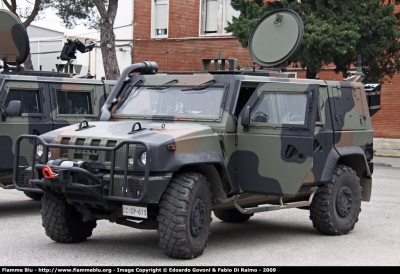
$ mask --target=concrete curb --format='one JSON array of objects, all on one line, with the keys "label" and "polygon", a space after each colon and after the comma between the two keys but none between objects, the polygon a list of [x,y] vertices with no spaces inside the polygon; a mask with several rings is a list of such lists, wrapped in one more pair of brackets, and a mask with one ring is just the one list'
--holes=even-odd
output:
[{"label": "concrete curb", "polygon": [[391,149],[400,150],[400,139],[379,138],[373,138],[373,139],[374,148],[381,149]]},{"label": "concrete curb", "polygon": [[381,157],[389,157],[400,158],[400,154],[392,154],[378,153],[374,153],[373,157],[374,156]]},{"label": "concrete curb", "polygon": [[374,166],[391,167],[393,166],[391,164],[383,163],[374,163]]}]

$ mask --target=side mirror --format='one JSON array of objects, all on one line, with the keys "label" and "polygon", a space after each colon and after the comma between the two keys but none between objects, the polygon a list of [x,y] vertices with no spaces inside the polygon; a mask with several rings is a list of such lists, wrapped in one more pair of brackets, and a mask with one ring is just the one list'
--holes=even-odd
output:
[{"label": "side mirror", "polygon": [[21,101],[16,100],[12,100],[11,102],[10,100],[8,107],[6,109],[6,115],[9,116],[21,116]]},{"label": "side mirror", "polygon": [[250,125],[250,112],[251,108],[250,106],[246,106],[243,112],[241,121],[241,125],[246,129],[248,129]]}]

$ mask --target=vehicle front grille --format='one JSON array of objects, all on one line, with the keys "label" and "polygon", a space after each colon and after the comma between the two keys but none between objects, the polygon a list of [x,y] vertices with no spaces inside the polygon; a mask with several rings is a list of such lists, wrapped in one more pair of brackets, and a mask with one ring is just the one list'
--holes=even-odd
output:
[{"label": "vehicle front grille", "polygon": [[[82,168],[86,170],[105,181],[109,181],[109,191],[106,191],[105,195],[119,197],[136,198],[142,196],[145,189],[146,182],[148,181],[149,167],[143,161],[150,163],[150,148],[142,142],[124,141],[118,144],[115,142],[107,142],[106,146],[100,147],[101,140],[92,140],[89,146],[83,146],[85,139],[79,140],[72,145],[68,139],[61,142],[63,144],[47,144],[38,136],[26,135],[21,137],[17,140],[16,149],[17,162],[16,162],[17,172],[13,175],[18,189],[22,190],[31,187],[28,182],[31,179],[41,179],[43,176],[36,171],[35,166],[39,164],[52,166],[54,165],[60,168],[68,169],[74,167]],[[86,179],[83,173],[76,177],[79,180],[73,183],[89,185],[100,183],[92,179]],[[36,149],[40,144],[44,148],[41,150]],[[53,161],[52,160],[63,159],[65,162]],[[40,156],[36,151],[43,151]],[[54,163],[59,162],[59,167]],[[113,147],[108,147],[111,145],[116,145]]]},{"label": "vehicle front grille", "polygon": [[[146,147],[142,145],[138,144],[129,144],[123,146],[116,150],[115,156],[115,160],[112,171],[113,171],[113,179],[112,196],[128,197],[132,197],[136,196],[138,190],[143,189],[143,182],[145,176],[145,166],[142,162],[140,158],[142,153],[146,152]],[[136,187],[141,185],[142,186],[140,189]]]}]

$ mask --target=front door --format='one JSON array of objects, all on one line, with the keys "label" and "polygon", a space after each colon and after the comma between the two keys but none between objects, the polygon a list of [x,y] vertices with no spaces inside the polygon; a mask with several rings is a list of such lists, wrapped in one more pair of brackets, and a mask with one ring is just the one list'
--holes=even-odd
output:
[{"label": "front door", "polygon": [[[283,196],[295,196],[313,165],[312,155],[313,151],[313,140],[318,98],[319,84],[281,83],[260,83],[243,109],[238,122],[236,160],[236,175],[237,183],[244,192]],[[247,106],[250,106],[250,126],[242,126],[242,116]]]},{"label": "front door", "polygon": [[15,142],[18,137],[23,134],[28,134],[39,135],[52,130],[52,121],[50,113],[50,102],[48,92],[48,83],[37,82],[19,81],[17,82],[9,81],[5,83],[3,92],[6,93],[3,109],[7,109],[10,101],[21,101],[21,114],[17,116],[5,116],[0,123],[2,131],[0,135],[1,144],[0,149],[0,168],[3,170],[7,170],[12,169],[13,165]]}]

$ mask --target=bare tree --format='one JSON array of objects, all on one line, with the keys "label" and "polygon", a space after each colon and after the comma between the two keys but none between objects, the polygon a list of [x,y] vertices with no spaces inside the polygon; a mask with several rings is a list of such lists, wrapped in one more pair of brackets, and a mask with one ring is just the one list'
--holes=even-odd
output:
[{"label": "bare tree", "polygon": [[116,55],[115,44],[115,37],[113,29],[118,6],[118,0],[43,0],[48,6],[52,7],[56,10],[56,14],[63,20],[63,25],[68,28],[73,28],[79,23],[84,24],[87,28],[100,29],[100,46],[102,54],[103,65],[106,79],[115,80],[120,76],[120,72]]}]

